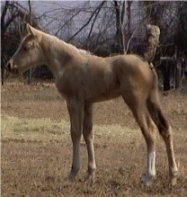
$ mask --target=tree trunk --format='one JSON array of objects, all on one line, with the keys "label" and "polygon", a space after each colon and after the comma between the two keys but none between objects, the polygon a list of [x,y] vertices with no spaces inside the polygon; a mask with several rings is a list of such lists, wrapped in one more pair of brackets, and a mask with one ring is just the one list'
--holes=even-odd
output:
[{"label": "tree trunk", "polygon": [[[131,35],[131,9],[132,1],[128,1],[127,4],[127,40],[129,40]],[[127,47],[126,48],[127,50]]]},{"label": "tree trunk", "polygon": [[116,18],[116,35],[117,47],[117,51],[115,52],[120,53],[125,53],[125,33],[124,25],[125,9],[125,5],[126,1],[123,2],[122,1],[122,5],[120,5],[121,2],[117,1],[114,1],[115,10]]},{"label": "tree trunk", "polygon": [[[32,26],[31,21],[32,23],[31,16],[31,2],[32,1],[28,0],[29,12],[29,22]],[[30,86],[32,74],[32,69],[33,68],[29,69],[28,74],[28,78],[27,82]]]},{"label": "tree trunk", "polygon": [[5,5],[2,12],[1,17],[1,83],[3,86],[4,82],[4,72],[6,61],[5,63],[4,53],[5,55],[4,50],[5,52],[4,48],[5,44],[4,46],[4,41],[5,25],[5,18],[9,3],[7,0],[5,3]]}]

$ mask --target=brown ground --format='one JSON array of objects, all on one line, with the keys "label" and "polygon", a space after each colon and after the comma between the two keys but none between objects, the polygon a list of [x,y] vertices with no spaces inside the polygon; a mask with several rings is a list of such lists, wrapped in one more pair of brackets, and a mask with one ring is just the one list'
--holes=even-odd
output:
[{"label": "brown ground", "polygon": [[164,110],[173,127],[175,142],[175,146],[177,161],[180,166],[180,174],[177,186],[172,187],[168,185],[168,175],[167,160],[164,146],[160,136],[157,137],[157,177],[153,186],[147,188],[142,185],[140,179],[145,167],[145,162],[146,152],[144,140],[130,112],[127,107],[123,102],[121,98],[101,103],[96,104],[94,110],[94,121],[96,160],[97,164],[97,177],[96,182],[92,185],[84,180],[87,163],[87,157],[85,145],[83,141],[81,143],[81,169],[76,181],[72,183],[67,180],[67,175],[70,168],[71,158],[71,141],[69,135],[69,127],[68,116],[65,103],[61,98],[52,84],[40,83],[29,86],[19,82],[7,82],[1,89],[2,102],[1,113],[2,144],[1,148],[2,156],[1,188],[2,196],[73,196],[144,196],[187,196],[187,92],[173,92],[168,96],[162,96],[161,99]]}]

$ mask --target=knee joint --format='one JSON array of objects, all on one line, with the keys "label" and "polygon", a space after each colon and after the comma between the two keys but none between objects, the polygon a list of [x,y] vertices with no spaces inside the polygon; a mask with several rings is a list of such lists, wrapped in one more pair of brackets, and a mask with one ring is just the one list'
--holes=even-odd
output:
[{"label": "knee joint", "polygon": [[77,139],[81,137],[81,132],[75,131],[76,130],[71,130],[71,135],[72,139]]}]

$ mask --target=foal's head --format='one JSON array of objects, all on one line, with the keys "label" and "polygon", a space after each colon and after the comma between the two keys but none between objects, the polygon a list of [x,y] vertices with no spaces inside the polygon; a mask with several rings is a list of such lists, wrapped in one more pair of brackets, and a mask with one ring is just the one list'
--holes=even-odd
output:
[{"label": "foal's head", "polygon": [[9,61],[7,65],[9,71],[15,74],[22,73],[32,66],[41,65],[43,62],[44,64],[44,56],[43,51],[40,44],[41,34],[40,36],[36,29],[27,24],[27,30],[28,34],[23,38],[17,50],[10,60]]}]

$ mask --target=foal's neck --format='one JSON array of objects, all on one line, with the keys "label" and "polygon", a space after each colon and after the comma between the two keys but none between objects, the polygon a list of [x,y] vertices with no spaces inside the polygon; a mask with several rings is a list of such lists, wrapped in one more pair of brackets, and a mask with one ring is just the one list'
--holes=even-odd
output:
[{"label": "foal's neck", "polygon": [[82,56],[81,54],[77,48],[57,38],[57,37],[46,34],[45,33],[42,37],[41,43],[44,51],[45,57],[47,61],[46,62],[48,66],[53,73],[53,74],[56,78],[60,73],[62,73],[65,68],[69,65],[76,61],[77,63],[82,60]]}]

